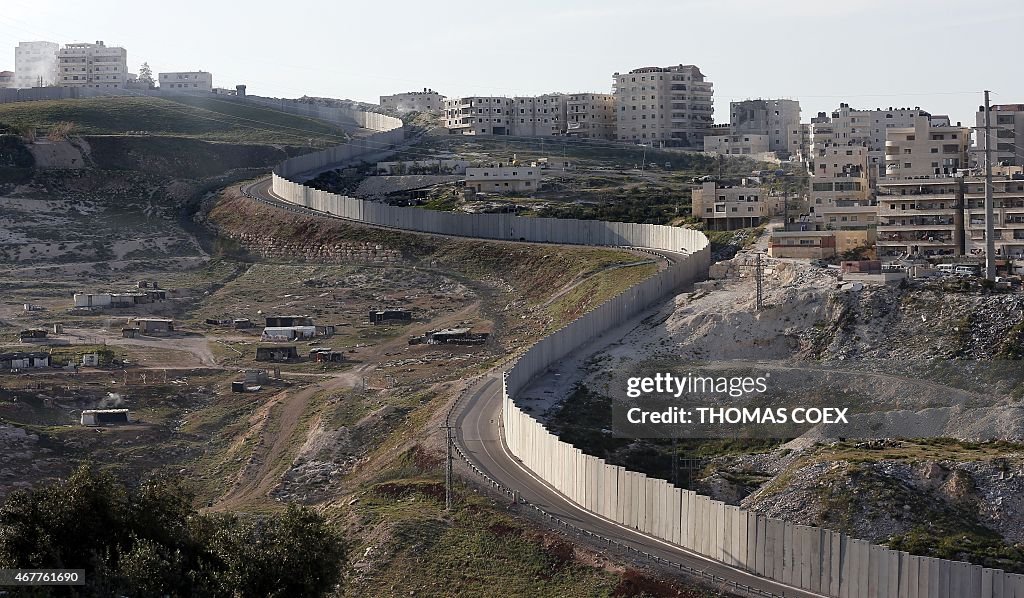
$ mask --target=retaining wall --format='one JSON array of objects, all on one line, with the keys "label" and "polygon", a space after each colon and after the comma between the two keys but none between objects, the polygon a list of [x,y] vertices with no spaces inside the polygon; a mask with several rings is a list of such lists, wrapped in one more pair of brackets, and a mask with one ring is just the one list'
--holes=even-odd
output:
[{"label": "retaining wall", "polygon": [[273,189],[277,195],[293,203],[352,220],[413,231],[482,238],[589,245],[629,246],[686,253],[654,276],[616,296],[533,345],[515,361],[505,375],[502,406],[505,440],[510,449],[524,464],[570,500],[603,517],[707,557],[788,585],[837,598],[1024,598],[1024,576],[964,563],[916,556],[874,545],[827,529],[804,526],[750,512],[605,462],[563,441],[518,407],[514,398],[534,378],[556,362],[604,332],[707,275],[709,260],[708,240],[698,231],[653,225],[518,217],[507,215],[449,213],[394,207],[308,188],[295,181],[301,175],[376,152],[402,140],[401,121],[381,114],[337,114],[379,132],[342,146],[288,160],[273,171]]}]

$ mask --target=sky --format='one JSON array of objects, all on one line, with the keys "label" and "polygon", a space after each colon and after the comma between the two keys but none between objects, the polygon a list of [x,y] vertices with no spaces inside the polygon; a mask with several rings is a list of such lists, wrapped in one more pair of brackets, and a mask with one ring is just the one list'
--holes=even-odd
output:
[{"label": "sky", "polygon": [[100,40],[127,48],[130,72],[147,61],[154,71],[206,70],[213,73],[215,86],[231,87],[243,82],[253,94],[283,97],[314,95],[377,102],[380,95],[429,87],[451,97],[467,95],[530,95],[552,92],[611,92],[612,74],[646,66],[696,64],[715,86],[716,122],[728,122],[728,102],[751,98],[786,98],[800,100],[803,122],[844,102],[856,108],[916,107],[971,125],[985,89],[992,90],[992,103],[1024,103],[1020,33],[1024,28],[1024,2],[989,4],[952,0],[567,0],[445,3],[421,0],[272,2],[265,0],[225,1],[3,0],[0,9],[0,70],[14,69],[14,48],[19,41],[90,42]]}]

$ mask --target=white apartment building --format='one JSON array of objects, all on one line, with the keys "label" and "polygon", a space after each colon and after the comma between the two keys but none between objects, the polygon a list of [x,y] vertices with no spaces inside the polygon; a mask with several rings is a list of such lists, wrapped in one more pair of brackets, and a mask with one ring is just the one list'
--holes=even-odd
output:
[{"label": "white apartment building", "polygon": [[614,73],[614,92],[617,110],[616,132],[618,140],[635,143],[703,149],[703,137],[708,134],[713,124],[713,84],[705,78],[698,67],[693,65],[678,65],[667,67],[649,67],[637,69],[624,74]]},{"label": "white apartment building", "polygon": [[958,124],[951,127],[946,120],[934,120],[926,115],[915,116],[911,127],[888,129],[885,144],[885,179],[905,179],[938,178],[951,176],[968,167],[968,151],[970,146],[971,130]]},{"label": "white apartment building", "polygon": [[887,130],[894,128],[905,128],[913,126],[914,119],[921,116],[930,117],[929,113],[918,108],[893,108],[869,110],[859,110],[851,108],[849,104],[841,103],[838,109],[828,115],[821,113],[811,121],[811,153],[816,154],[820,144],[830,142],[834,144],[845,144],[850,143],[867,145],[869,155],[869,163],[868,176],[871,181],[885,175],[885,161],[884,152]]},{"label": "white apartment building", "polygon": [[768,135],[750,134],[727,134],[725,135],[709,135],[704,137],[704,151],[708,153],[731,155],[742,155],[751,156],[759,159],[769,152],[770,142]]},{"label": "white apartment building", "polygon": [[730,102],[730,131],[735,134],[746,133],[760,135],[766,135],[769,139],[769,150],[781,157],[786,157],[799,153],[801,137],[800,106],[798,101],[781,99],[756,99]]},{"label": "white apartment building", "polygon": [[[978,128],[978,151],[975,157],[975,162],[983,167],[985,158],[984,151],[991,140],[993,165],[1024,166],[1024,104],[1001,104],[991,105],[990,126],[995,128],[987,134],[983,134],[985,123],[985,114],[983,106],[979,106],[979,110],[976,115],[976,124]],[[1016,144],[1017,140],[1021,140],[1021,144]]]},{"label": "white apartment building", "polygon": [[567,114],[567,95],[554,93],[532,97],[520,96],[513,98],[511,105],[512,109],[510,117],[511,125],[511,134],[517,136],[555,136],[562,135],[566,132]]},{"label": "white apartment building", "polygon": [[511,129],[512,99],[505,97],[478,96],[472,97],[445,99],[444,105],[445,126],[450,134],[473,135],[511,135]]},{"label": "white apartment building", "polygon": [[541,174],[539,166],[529,165],[519,165],[497,164],[489,166],[466,168],[466,186],[474,191],[499,193],[512,192],[531,192],[539,188],[541,180]]},{"label": "white apartment building", "polygon": [[34,41],[32,42],[20,42],[15,49],[15,69],[12,87],[17,88],[23,88],[42,87],[57,84],[57,77],[59,44],[46,41]]},{"label": "white apartment building", "polygon": [[127,80],[127,54],[125,49],[120,47],[108,47],[100,40],[94,44],[88,43],[66,44],[58,53],[58,85],[65,87],[115,88],[124,88]]},{"label": "white apartment building", "polygon": [[158,73],[158,84],[161,90],[172,90],[212,92],[213,88],[212,73],[201,71],[193,72],[180,72]]},{"label": "white apartment building", "polygon": [[[958,255],[980,259],[984,258],[985,246],[984,180],[978,177],[964,178],[963,246],[958,247],[956,231],[957,225],[956,193],[961,179],[951,178],[879,181],[879,199],[878,254],[883,259],[914,255],[926,257],[940,257]],[[996,175],[993,181],[994,239],[997,258],[1024,259],[1024,177],[1017,166],[1008,173]]]},{"label": "white apartment building", "polygon": [[581,138],[612,140],[616,138],[616,123],[615,96],[611,94],[588,93],[568,94],[567,101],[566,135]]},{"label": "white apartment building", "polygon": [[425,88],[421,91],[416,91],[380,96],[380,103],[381,107],[393,110],[397,113],[402,114],[413,112],[428,112],[441,115],[445,109],[445,97],[432,89]]},{"label": "white apartment building", "polygon": [[714,182],[707,182],[692,190],[692,215],[703,222],[709,230],[729,230],[757,226],[763,218],[769,214],[767,203],[767,193],[756,187],[719,186]]}]

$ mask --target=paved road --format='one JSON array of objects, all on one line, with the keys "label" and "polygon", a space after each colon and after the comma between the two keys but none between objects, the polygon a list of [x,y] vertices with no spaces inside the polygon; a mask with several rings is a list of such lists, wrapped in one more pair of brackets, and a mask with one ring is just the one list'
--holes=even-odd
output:
[{"label": "paved road", "polygon": [[[576,527],[615,541],[634,550],[705,572],[714,576],[761,591],[768,595],[807,598],[821,598],[817,594],[782,584],[720,563],[601,517],[580,507],[549,486],[508,452],[501,433],[500,418],[502,401],[501,372],[495,370],[475,384],[460,405],[455,417],[456,440],[467,458],[480,470],[505,487],[514,489],[523,500]],[[324,214],[286,202],[275,196],[270,188],[270,178],[242,187],[246,195],[264,203],[299,213],[324,216]],[[683,259],[683,255],[664,251],[657,251],[666,260]]]}]

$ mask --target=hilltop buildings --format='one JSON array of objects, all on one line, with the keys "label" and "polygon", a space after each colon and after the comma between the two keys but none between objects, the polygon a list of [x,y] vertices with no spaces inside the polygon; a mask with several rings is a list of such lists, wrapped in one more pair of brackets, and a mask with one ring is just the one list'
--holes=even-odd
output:
[{"label": "hilltop buildings", "polygon": [[107,47],[101,40],[94,43],[81,43],[67,44],[57,52],[57,84],[64,87],[115,88],[124,88],[128,77],[126,49],[119,47]]},{"label": "hilltop buildings", "polygon": [[404,114],[412,112],[428,112],[438,114],[444,113],[446,97],[431,89],[425,88],[421,91],[416,91],[380,96],[380,105],[399,114]]},{"label": "hilltop buildings", "polygon": [[623,74],[615,73],[613,89],[617,108],[616,134],[618,140],[633,143],[702,149],[705,136],[710,134],[713,124],[713,85],[695,65],[679,65],[667,67],[648,67],[636,69]]},{"label": "hilltop buildings", "polygon": [[[443,104],[444,125],[450,133],[463,135],[570,136],[589,139],[617,140],[622,142],[703,150],[704,137],[713,130],[713,86],[694,64],[668,67],[648,67],[614,75],[613,93],[554,93],[535,96],[478,96],[446,99]],[[388,97],[381,97],[382,106],[387,99],[390,107],[392,100]]]},{"label": "hilltop buildings", "polygon": [[14,77],[11,87],[20,88],[43,87],[57,84],[57,55],[59,48],[59,44],[46,41],[32,41],[30,42],[20,42],[15,49],[15,66]]},{"label": "hilltop buildings", "polygon": [[162,72],[158,74],[158,84],[161,89],[200,92],[212,92],[213,88],[212,74],[204,71],[196,71],[192,72]]}]

